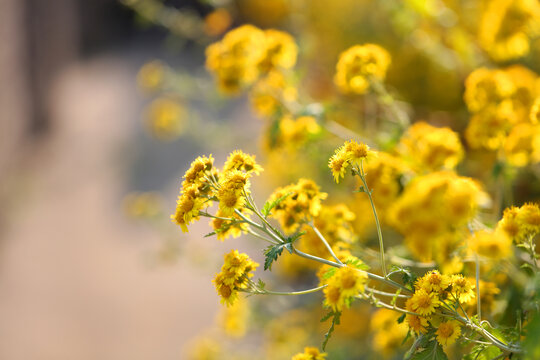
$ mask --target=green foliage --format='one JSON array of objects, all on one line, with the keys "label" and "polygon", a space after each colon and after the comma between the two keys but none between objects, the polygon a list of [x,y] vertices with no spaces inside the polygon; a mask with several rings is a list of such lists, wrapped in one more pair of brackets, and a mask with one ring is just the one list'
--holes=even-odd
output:
[{"label": "green foliage", "polygon": [[327,314],[319,321],[324,322],[331,318],[332,318],[332,322],[330,327],[328,331],[325,335],[325,336],[324,340],[322,344],[322,349],[325,350],[328,342],[333,333],[335,329],[335,325],[339,325],[340,323],[341,311],[334,311],[332,310]]},{"label": "green foliage", "polygon": [[540,358],[540,316],[537,312],[525,329],[527,333],[527,335],[523,345],[526,352],[525,360],[529,360],[538,359]]},{"label": "green foliage", "polygon": [[351,258],[346,261],[347,266],[348,265],[350,265],[356,268],[364,271],[368,271],[370,269],[369,265],[365,264],[364,262],[359,259],[355,258]]},{"label": "green foliage", "polygon": [[334,276],[337,271],[337,269],[336,267],[332,267],[328,269],[327,269],[321,276],[323,280],[327,280]]},{"label": "green foliage", "polygon": [[279,244],[273,245],[268,246],[264,251],[265,258],[264,265],[264,270],[271,270],[272,265],[274,261],[276,261],[283,251],[283,249],[287,249],[291,254],[293,250],[292,246],[294,242],[303,235],[306,233],[303,231],[294,234],[290,236],[286,237],[284,242]]},{"label": "green foliage", "polygon": [[448,360],[447,356],[443,350],[442,346],[439,345],[433,333],[427,333],[429,334],[422,335],[418,337],[412,346],[405,355],[403,359],[410,360]]},{"label": "green foliage", "polygon": [[501,350],[495,346],[482,344],[476,344],[471,350],[471,352],[464,357],[464,360],[489,360],[493,359],[502,354]]},{"label": "green foliage", "polygon": [[271,202],[266,202],[263,207],[261,211],[262,215],[266,218],[267,217],[271,214],[271,210],[273,209],[286,199],[286,198],[292,194],[293,193],[287,193],[281,197]]}]

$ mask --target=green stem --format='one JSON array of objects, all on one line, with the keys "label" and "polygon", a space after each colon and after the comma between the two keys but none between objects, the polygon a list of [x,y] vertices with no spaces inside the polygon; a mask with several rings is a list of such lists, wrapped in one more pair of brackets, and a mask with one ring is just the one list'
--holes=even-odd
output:
[{"label": "green stem", "polygon": [[365,177],[363,166],[363,159],[360,162],[360,171],[359,175],[361,179],[364,186],[365,191],[369,198],[376,224],[380,250],[380,257],[382,272],[385,279],[387,276],[385,260],[384,251],[384,246],[382,234],[381,227],[379,220],[373,200],[371,195],[371,191],[368,186]]},{"label": "green stem", "polygon": [[343,265],[342,261],[338,258],[329,244],[322,234],[320,232],[313,224],[309,223],[308,225],[311,227],[330,253],[332,257],[336,260],[337,263]]},{"label": "green stem", "polygon": [[250,229],[248,229],[247,232],[252,235],[258,238],[270,243],[274,245],[278,245],[280,244],[276,242],[259,234],[254,231]]},{"label": "green stem", "polygon": [[326,284],[321,286],[301,291],[284,292],[280,292],[267,290],[266,289],[259,293],[259,294],[280,295],[300,295],[312,293],[319,291],[323,289],[329,285]]}]

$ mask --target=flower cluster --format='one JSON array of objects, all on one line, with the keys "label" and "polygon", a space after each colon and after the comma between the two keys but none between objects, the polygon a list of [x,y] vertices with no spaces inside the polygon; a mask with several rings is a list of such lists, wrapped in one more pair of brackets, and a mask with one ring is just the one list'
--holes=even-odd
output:
[{"label": "flower cluster", "polygon": [[327,198],[327,193],[321,192],[319,186],[311,180],[307,179],[300,179],[296,184],[292,184],[276,189],[269,198],[269,202],[278,201],[272,213],[272,217],[278,219],[281,226],[286,233],[291,233],[297,230],[301,224],[307,221],[313,217],[318,216],[321,209],[321,201]]},{"label": "flower cluster", "polygon": [[457,133],[446,127],[440,128],[435,127],[425,122],[417,122],[409,128],[405,134],[401,139],[398,148],[401,157],[413,165],[414,169],[420,172],[425,171],[435,171],[447,169],[454,169],[458,163],[462,160],[464,153],[463,148]]},{"label": "flower cluster", "polygon": [[513,66],[503,70],[492,70],[485,68],[480,68],[472,72],[468,77],[465,84],[466,90],[464,96],[468,108],[472,115],[465,134],[468,143],[474,148],[484,148],[492,150],[502,148],[507,161],[514,166],[521,166],[540,161],[540,125],[537,120],[535,103],[535,99],[540,95],[537,84],[538,78],[532,71],[520,66]]},{"label": "flower cluster", "polygon": [[374,44],[367,44],[363,45],[356,45],[343,52],[340,56],[336,66],[336,72],[334,80],[339,89],[345,93],[349,93],[364,94],[370,87],[370,81],[375,80],[384,80],[386,73],[391,61],[389,53],[383,48]]},{"label": "flower cluster", "polygon": [[461,177],[452,172],[434,172],[414,179],[406,186],[404,192],[391,207],[389,217],[391,224],[405,236],[405,243],[413,254],[420,259],[426,261],[432,260],[434,255],[439,254],[444,258],[449,252],[440,250],[445,246],[449,246],[455,249],[460,245],[455,235],[457,231],[466,230],[466,223],[474,217],[479,206],[485,198],[485,194],[474,180],[465,177]]},{"label": "flower cluster", "polygon": [[237,212],[245,212],[246,198],[249,193],[250,184],[249,179],[252,174],[258,174],[264,169],[255,162],[255,157],[237,150],[230,154],[221,172],[213,166],[214,160],[212,156],[201,156],[194,160],[185,174],[177,204],[176,212],[170,218],[181,227],[184,232],[188,231],[187,226],[194,220],[199,220],[201,210],[212,205],[212,201],[218,200],[218,211],[211,224],[221,241],[229,236],[237,236],[246,229],[245,223],[241,222]]},{"label": "flower cluster", "polygon": [[224,263],[221,269],[221,272],[216,275],[213,281],[218,293],[221,298],[221,302],[228,305],[232,305],[238,298],[238,291],[244,289],[246,286],[248,279],[254,275],[250,272],[257,270],[258,264],[250,259],[248,255],[240,253],[236,250],[233,250],[224,256]]},{"label": "flower cluster", "polygon": [[475,296],[474,289],[474,285],[461,275],[453,275],[451,276],[440,274],[436,269],[427,273],[416,281],[414,295],[406,301],[406,309],[410,312],[406,316],[406,321],[411,331],[417,334],[424,334],[430,332],[435,332],[438,343],[445,347],[455,342],[459,337],[461,333],[461,327],[459,322],[455,320],[450,320],[437,312],[438,309],[463,309],[463,306]]},{"label": "flower cluster", "polygon": [[336,150],[334,154],[330,159],[328,165],[332,172],[335,182],[339,183],[340,178],[343,178],[349,166],[359,163],[360,161],[375,157],[376,153],[369,148],[366,144],[360,143],[353,140],[349,140]]},{"label": "flower cluster", "polygon": [[251,25],[243,25],[227,33],[222,40],[209,46],[206,51],[207,60],[206,66],[216,76],[220,89],[226,93],[236,93],[255,82],[261,75],[275,69],[289,69],[296,63],[297,47],[292,37],[286,33],[272,29],[264,31]]},{"label": "flower cluster", "polygon": [[355,296],[364,292],[366,281],[367,283],[367,274],[363,271],[351,266],[343,266],[335,271],[331,270],[322,273],[321,283],[328,285],[324,289],[325,300],[324,304],[336,311],[339,311],[346,307],[349,307]]},{"label": "flower cluster", "polygon": [[529,237],[533,237],[539,233],[540,233],[540,208],[538,204],[532,203],[528,203],[520,207],[512,207],[505,209],[502,219],[498,222],[496,230],[505,234],[516,243],[522,243]]}]

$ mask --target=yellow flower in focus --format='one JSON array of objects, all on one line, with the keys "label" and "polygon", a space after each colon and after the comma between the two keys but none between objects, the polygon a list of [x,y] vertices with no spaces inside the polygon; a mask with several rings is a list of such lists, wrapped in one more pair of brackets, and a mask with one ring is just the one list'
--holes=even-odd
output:
[{"label": "yellow flower in focus", "polygon": [[[216,218],[213,218],[210,223],[211,226],[214,231],[218,240],[223,241],[229,237],[238,238],[242,233],[247,232],[249,225],[244,222],[240,222],[236,223],[233,221],[228,221],[221,218],[227,217],[225,214],[218,210],[216,214]],[[228,217],[236,220],[242,220],[238,214],[234,213]],[[244,216],[249,217],[246,213]]]},{"label": "yellow flower in focus", "polygon": [[445,290],[450,286],[452,281],[450,277],[446,275],[442,275],[436,270],[432,270],[425,274],[422,278],[418,279],[415,285],[415,289],[422,289],[429,293],[429,292],[433,292],[440,293]]},{"label": "yellow flower in focus", "polygon": [[441,345],[445,347],[454,343],[461,334],[461,328],[459,322],[454,320],[450,320],[445,322],[440,323],[438,328],[436,332],[437,340]]},{"label": "yellow flower in focus", "polygon": [[323,291],[325,295],[325,305],[337,311],[341,310],[346,306],[347,308],[355,296],[364,291],[364,286],[367,280],[367,274],[363,271],[347,266],[337,269],[334,275],[327,280],[328,285]]},{"label": "yellow flower in focus", "polygon": [[341,54],[337,63],[334,81],[340,90],[345,93],[350,93],[363,94],[370,88],[370,78],[377,80],[384,80],[386,73],[391,61],[390,55],[386,50],[379,46],[374,44],[366,44],[364,45],[356,45],[348,49]]},{"label": "yellow flower in focus", "polygon": [[540,232],[540,209],[538,204],[534,203],[525,203],[519,210],[517,220],[520,226],[521,227],[531,234],[536,234]]},{"label": "yellow flower in focus", "polygon": [[254,275],[250,272],[255,270],[258,266],[258,264],[251,260],[247,254],[240,253],[236,250],[233,250],[224,256],[224,264],[221,269],[221,272],[216,275],[213,281],[217,291],[221,298],[221,303],[231,306],[238,298],[238,290],[245,288],[246,280]]},{"label": "yellow flower in focus", "polygon": [[424,317],[419,316],[410,314],[407,314],[405,318],[410,330],[411,330],[417,334],[423,334],[427,332],[428,322],[428,320]]},{"label": "yellow flower in focus", "polygon": [[229,156],[226,161],[224,165],[223,171],[236,170],[243,170],[248,173],[252,172],[259,175],[263,168],[255,162],[255,156],[253,155],[246,154],[240,150],[234,150]]},{"label": "yellow flower in focus", "polygon": [[305,347],[304,352],[302,353],[297,354],[292,357],[292,360],[325,360],[328,354],[324,353],[320,353],[318,349],[314,347]]},{"label": "yellow flower in focus", "polygon": [[182,184],[182,188],[188,188],[194,185],[199,186],[206,183],[205,177],[207,172],[211,171],[213,169],[213,165],[214,159],[211,154],[208,157],[204,156],[200,156],[195,159],[191,164],[189,169],[185,172],[184,176],[184,180]]},{"label": "yellow flower in focus", "polygon": [[436,308],[439,307],[440,303],[439,299],[436,293],[431,292],[429,293],[422,289],[418,289],[414,294],[407,302],[411,309],[416,313],[422,316],[430,315],[430,314],[434,313]]},{"label": "yellow flower in focus", "polygon": [[370,150],[368,145],[351,140],[344,142],[344,145],[335,150],[334,154],[330,159],[328,165],[332,172],[335,181],[338,183],[340,178],[344,177],[347,167],[351,164],[359,163],[362,160],[368,160],[377,156],[377,152]]},{"label": "yellow flower in focus", "polygon": [[336,183],[339,183],[340,178],[344,178],[347,168],[350,163],[347,155],[343,147],[339,147],[334,154],[330,159],[328,165],[332,172],[332,174]]},{"label": "yellow flower in focus", "polygon": [[162,86],[165,76],[165,65],[161,62],[157,60],[154,60],[142,66],[137,75],[137,82],[139,87],[143,90],[149,92],[153,92],[157,90]]},{"label": "yellow flower in focus", "polygon": [[462,160],[464,152],[458,134],[449,128],[437,128],[425,122],[417,122],[408,129],[406,134],[400,139],[399,151],[402,156],[420,169],[425,169],[431,171],[435,171],[445,169],[453,169]]},{"label": "yellow flower in focus", "polygon": [[496,260],[506,258],[512,255],[512,241],[506,234],[500,231],[495,231],[481,230],[474,233],[469,240],[469,245],[472,251],[482,256]]},{"label": "yellow flower in focus", "polygon": [[265,39],[265,43],[261,45],[264,46],[266,52],[259,65],[262,72],[267,72],[276,68],[289,69],[295,65],[298,51],[298,48],[292,36],[287,33],[272,29],[264,31]]},{"label": "yellow flower in focus", "polygon": [[147,125],[149,130],[152,135],[161,140],[169,141],[177,138],[184,132],[186,125],[185,120],[186,114],[186,110],[180,103],[168,98],[159,98],[152,102],[147,109],[146,118]]},{"label": "yellow flower in focus", "polygon": [[457,299],[461,303],[466,303],[475,298],[475,291],[474,293],[475,284],[470,281],[461,274],[452,275],[451,280],[452,278],[452,284],[451,292]]}]

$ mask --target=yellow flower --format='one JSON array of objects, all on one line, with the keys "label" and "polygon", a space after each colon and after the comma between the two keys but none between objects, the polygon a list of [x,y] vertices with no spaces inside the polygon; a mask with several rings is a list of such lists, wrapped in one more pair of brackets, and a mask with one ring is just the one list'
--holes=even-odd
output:
[{"label": "yellow flower", "polygon": [[205,33],[211,36],[216,36],[221,34],[228,28],[229,28],[232,22],[232,18],[230,14],[226,9],[222,8],[218,8],[205,16],[204,21],[204,29]]},{"label": "yellow flower", "polygon": [[406,314],[405,320],[407,323],[410,329],[411,330],[418,334],[422,333],[422,334],[427,332],[428,322],[428,320],[424,317],[419,316],[410,314]]},{"label": "yellow flower", "polygon": [[329,161],[329,168],[331,169],[334,179],[338,184],[340,178],[344,178],[347,168],[350,163],[347,155],[343,147],[339,147]]},{"label": "yellow flower", "polygon": [[158,90],[162,84],[164,80],[165,74],[165,68],[164,64],[157,60],[155,60],[145,64],[139,71],[137,75],[137,82],[140,88],[145,91],[152,92]]},{"label": "yellow flower", "polygon": [[467,303],[476,296],[474,290],[475,286],[469,279],[465,278],[460,274],[452,275],[451,280],[452,278],[452,285],[451,292],[457,299],[461,303]]},{"label": "yellow flower", "polygon": [[540,97],[539,97],[537,98],[536,98],[532,107],[531,108],[529,118],[530,116],[530,121],[532,124],[536,124],[540,123]]},{"label": "yellow flower", "polygon": [[534,125],[527,123],[520,123],[513,127],[508,136],[504,144],[504,153],[509,164],[518,167],[523,167],[536,160],[540,160],[540,159],[533,159],[535,150],[535,138],[540,138],[540,125]]},{"label": "yellow flower", "polygon": [[512,239],[517,243],[522,241],[526,233],[525,229],[522,225],[518,219],[518,216],[520,208],[512,206],[512,207],[505,209],[503,213],[503,218],[497,223],[496,231],[501,231],[505,233],[508,237]]},{"label": "yellow flower", "polygon": [[449,287],[451,283],[451,278],[446,275],[442,275],[436,270],[432,270],[425,274],[422,278],[418,279],[415,285],[416,289],[422,289],[429,293],[432,292],[440,293],[441,292]]},{"label": "yellow flower", "polygon": [[315,135],[320,132],[320,127],[313,116],[301,116],[293,120],[290,116],[284,116],[280,122],[280,133],[281,137],[279,140],[285,145],[291,147],[297,147],[303,145],[307,141],[309,137]]},{"label": "yellow flower", "polygon": [[432,292],[430,294],[423,289],[418,289],[414,294],[408,301],[413,311],[423,316],[432,314],[435,310],[440,304],[437,294]]},{"label": "yellow flower", "polygon": [[[228,217],[219,210],[216,214],[217,218],[213,218],[210,223],[212,227],[216,234],[218,240],[223,241],[227,238],[231,236],[235,238],[239,237],[242,233],[247,231],[248,227],[248,224],[244,222],[240,222],[228,221],[220,218]],[[236,220],[242,220],[238,214],[234,213],[229,217]],[[244,216],[248,216],[246,213]]]},{"label": "yellow flower", "polygon": [[263,171],[262,167],[255,162],[255,156],[243,153],[241,150],[235,150],[230,154],[225,163],[223,171],[227,172],[231,170],[243,170],[248,173],[252,172],[258,175]]},{"label": "yellow flower", "polygon": [[438,328],[436,332],[437,337],[437,341],[443,346],[447,346],[453,344],[461,334],[461,328],[458,321],[453,320],[448,321],[440,323]]},{"label": "yellow flower", "polygon": [[314,347],[305,347],[304,352],[302,353],[297,354],[292,357],[292,360],[325,360],[328,354],[324,353],[320,353],[318,349]]},{"label": "yellow flower", "polygon": [[233,250],[224,256],[224,264],[221,269],[221,272],[216,275],[213,281],[217,291],[221,298],[221,302],[229,306],[233,304],[238,299],[238,290],[245,288],[246,280],[254,275],[250,272],[255,270],[258,266],[258,264],[252,261],[249,256],[236,250]]},{"label": "yellow flower", "polygon": [[325,295],[325,305],[333,308],[333,309],[338,311],[343,309],[344,305],[348,307],[353,298],[360,293],[364,291],[364,286],[367,280],[367,274],[364,272],[348,266],[338,268],[334,275],[327,280],[328,285],[323,291]]},{"label": "yellow flower", "polygon": [[221,188],[217,194],[217,198],[219,201],[219,210],[223,216],[232,216],[235,212],[235,210],[239,210],[243,208],[246,204],[246,200],[244,196],[237,191],[233,189],[229,189]]},{"label": "yellow flower", "polygon": [[532,203],[527,203],[522,206],[519,210],[517,219],[519,224],[527,231],[531,233],[536,233],[540,232],[540,209],[538,204]]},{"label": "yellow flower", "polygon": [[377,80],[384,80],[388,66],[390,65],[391,60],[390,56],[386,50],[379,46],[374,44],[367,44],[363,45],[357,45],[350,48],[343,52],[340,56],[336,66],[336,73],[334,81],[341,91],[348,93],[364,94],[370,86],[370,79],[371,77]]},{"label": "yellow flower", "polygon": [[496,260],[509,257],[512,253],[512,244],[511,240],[504,232],[496,231],[481,230],[474,233],[469,240],[469,244],[472,251],[480,255]]},{"label": "yellow flower", "polygon": [[213,166],[214,159],[210,153],[209,157],[203,156],[198,157],[192,162],[190,167],[184,175],[184,180],[181,187],[188,188],[192,185],[200,185],[206,182],[205,178],[206,172],[212,170]]},{"label": "yellow flower", "polygon": [[402,345],[404,339],[407,334],[407,326],[403,323],[398,323],[399,313],[386,309],[378,309],[372,315],[370,327],[373,333],[373,345],[374,349],[386,355],[390,355]]}]

